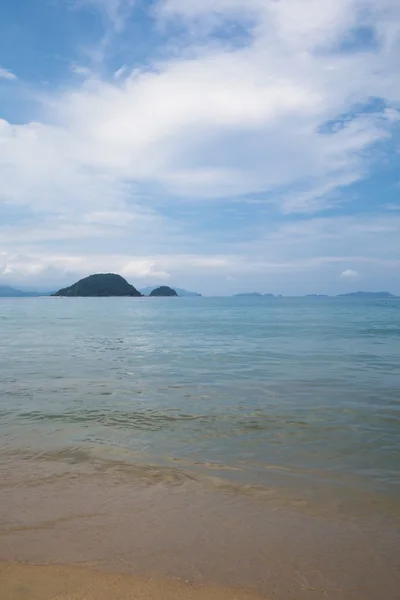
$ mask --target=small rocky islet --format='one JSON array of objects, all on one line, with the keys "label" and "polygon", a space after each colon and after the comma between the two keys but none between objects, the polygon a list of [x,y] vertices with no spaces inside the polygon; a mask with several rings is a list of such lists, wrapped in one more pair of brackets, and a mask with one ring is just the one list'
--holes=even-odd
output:
[{"label": "small rocky islet", "polygon": [[[94,274],[82,279],[70,286],[59,290],[52,295],[58,297],[143,297],[143,294],[130,284],[121,275],[110,273],[105,274]],[[149,296],[168,297],[178,296],[176,291],[166,286],[153,289]]]},{"label": "small rocky islet", "polygon": [[178,296],[177,292],[173,289],[167,286],[162,286],[150,291],[152,292],[148,295],[151,297],[176,297]]}]

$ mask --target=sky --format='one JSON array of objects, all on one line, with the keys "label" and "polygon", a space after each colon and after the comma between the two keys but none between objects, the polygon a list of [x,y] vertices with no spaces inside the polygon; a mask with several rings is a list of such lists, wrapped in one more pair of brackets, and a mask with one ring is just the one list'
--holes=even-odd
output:
[{"label": "sky", "polygon": [[400,295],[400,0],[94,0],[21,0],[3,3],[0,24],[0,283],[25,289],[54,290],[95,272],[117,272],[139,288],[155,284],[175,285],[203,293],[221,295],[255,291],[289,295],[387,290]]}]

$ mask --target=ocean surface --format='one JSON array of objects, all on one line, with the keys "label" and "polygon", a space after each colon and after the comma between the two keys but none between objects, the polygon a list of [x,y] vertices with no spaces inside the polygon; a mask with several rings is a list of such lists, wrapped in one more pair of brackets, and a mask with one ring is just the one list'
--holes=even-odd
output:
[{"label": "ocean surface", "polygon": [[21,456],[97,463],[105,462],[139,467],[140,476],[161,478],[165,466],[165,477],[212,478],[220,483],[292,498],[337,499],[337,504],[350,507],[352,500],[377,503],[392,510],[400,500],[400,299],[228,298],[128,299],[37,299],[0,299],[0,450],[2,457]]},{"label": "ocean surface", "polygon": [[263,598],[355,600],[397,599],[400,586],[400,299],[236,298],[196,298],[83,299],[45,298],[0,299],[0,562],[75,565],[154,578],[177,578],[193,584],[251,588]]}]

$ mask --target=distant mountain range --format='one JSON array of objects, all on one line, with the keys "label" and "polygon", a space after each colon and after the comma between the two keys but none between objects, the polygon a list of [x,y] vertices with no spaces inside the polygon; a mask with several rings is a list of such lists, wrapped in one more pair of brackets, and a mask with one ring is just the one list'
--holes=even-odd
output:
[{"label": "distant mountain range", "polygon": [[26,291],[22,291],[9,286],[0,286],[0,297],[38,297],[43,296],[48,294]]},{"label": "distant mountain range", "polygon": [[339,294],[338,297],[365,297],[386,298],[391,298],[395,297],[394,295],[390,293],[385,291],[379,292],[369,292],[360,291],[351,293],[343,294]]},{"label": "distant mountain range", "polygon": [[[192,297],[201,296],[201,294],[194,292],[188,291],[177,287],[173,287],[173,288],[180,297]],[[144,296],[150,295],[151,292],[156,289],[163,286],[154,285],[156,286],[148,286],[139,290]]]},{"label": "distant mountain range", "polygon": [[[367,297],[376,298],[392,298],[397,297],[389,292],[381,291],[383,292],[371,292],[359,291],[357,292],[348,293],[344,294],[340,294],[336,296],[331,296],[323,294],[309,294],[304,297],[311,298],[329,298],[342,297],[369,298]],[[243,293],[235,294],[234,297],[275,297],[280,298],[283,296],[275,296],[272,294],[262,294],[258,292],[250,292],[248,293]]]},{"label": "distant mountain range", "polygon": [[258,292],[252,292],[248,293],[239,293],[234,295],[234,297],[276,297],[272,294],[262,294]]}]

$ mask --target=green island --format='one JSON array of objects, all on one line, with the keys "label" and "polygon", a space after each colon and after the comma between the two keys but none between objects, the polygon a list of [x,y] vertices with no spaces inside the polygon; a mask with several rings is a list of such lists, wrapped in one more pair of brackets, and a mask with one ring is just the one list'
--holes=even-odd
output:
[{"label": "green island", "polygon": [[130,284],[121,276],[116,274],[109,273],[107,274],[94,274],[82,279],[70,286],[62,289],[51,295],[62,297],[142,297],[142,295],[135,287]]},{"label": "green island", "polygon": [[[82,279],[70,286],[57,291],[51,296],[64,297],[143,297],[144,295],[120,275],[111,273],[105,274],[94,274]],[[177,297],[178,293],[173,289],[167,286],[162,286],[151,290],[149,296],[156,297]]]},{"label": "green island", "polygon": [[177,292],[173,289],[167,286],[161,286],[151,291],[150,295],[148,296],[155,297],[176,297],[178,296]]}]

